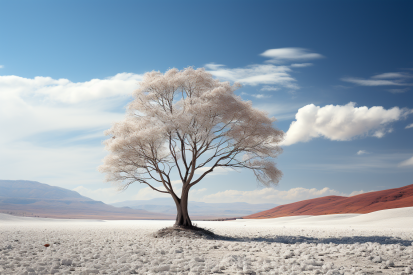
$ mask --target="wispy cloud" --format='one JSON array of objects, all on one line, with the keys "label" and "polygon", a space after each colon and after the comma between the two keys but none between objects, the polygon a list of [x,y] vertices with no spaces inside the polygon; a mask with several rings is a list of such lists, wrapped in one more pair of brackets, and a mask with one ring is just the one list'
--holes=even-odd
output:
[{"label": "wispy cloud", "polygon": [[266,85],[264,86],[259,90],[262,91],[275,91],[279,90],[279,88],[271,86]]},{"label": "wispy cloud", "polygon": [[314,64],[311,63],[298,63],[294,64],[289,65],[294,68],[299,68],[311,66]]},{"label": "wispy cloud", "polygon": [[389,89],[388,91],[395,94],[399,93],[403,93],[408,91],[411,89],[409,88],[404,88],[402,89]]},{"label": "wispy cloud", "polygon": [[0,135],[0,164],[3,168],[2,177],[12,179],[26,179],[35,180],[60,186],[72,186],[76,184],[83,186],[102,182],[104,176],[95,170],[106,153],[98,141],[103,139],[103,130],[108,129],[112,122],[122,119],[125,115],[122,109],[137,86],[141,75],[123,73],[104,79],[94,79],[84,82],[73,82],[66,79],[54,79],[47,77],[24,78],[17,76],[0,76],[0,126],[4,134]]},{"label": "wispy cloud", "polygon": [[261,85],[276,85],[291,89],[298,89],[298,85],[296,84],[296,80],[290,75],[291,69],[287,66],[277,66],[269,64],[260,64],[252,65],[242,68],[237,68],[231,69],[219,64],[206,64],[205,66],[211,74],[221,80],[226,80],[252,86]]},{"label": "wispy cloud", "polygon": [[[233,169],[229,168],[220,167],[216,167],[209,175],[221,175],[228,174],[230,172],[234,171]],[[200,167],[202,168],[198,168],[195,172],[195,174],[200,175],[201,175],[210,169],[212,167]]]},{"label": "wispy cloud", "polygon": [[280,104],[272,103],[274,104],[268,103],[256,103],[258,104],[254,104],[254,108],[256,108],[266,112],[271,116],[275,116],[278,120],[282,120],[291,119],[295,117],[295,115],[299,109],[304,104],[300,103]]},{"label": "wispy cloud", "polygon": [[384,73],[373,76],[372,77],[372,78],[377,79],[394,79],[407,78],[411,77],[411,76],[405,73],[395,72],[390,72],[388,73]]},{"label": "wispy cloud", "polygon": [[0,65],[0,69],[4,68],[4,65]]},{"label": "wispy cloud", "polygon": [[352,155],[328,156],[324,162],[314,163],[297,164],[296,166],[303,170],[307,169],[312,171],[319,170],[317,171],[342,172],[361,172],[359,171],[374,173],[400,173],[399,167],[401,162],[407,159],[406,158],[411,156],[411,154],[402,153],[392,154],[379,154],[377,153],[373,154],[367,153],[369,154],[363,154],[363,157]]},{"label": "wispy cloud", "polygon": [[413,128],[413,123],[408,125],[404,128],[406,129]]},{"label": "wispy cloud", "polygon": [[362,155],[367,154],[369,153],[365,150],[359,150],[357,153],[357,155]]},{"label": "wispy cloud", "polygon": [[258,99],[270,98],[271,96],[272,95],[257,94],[252,94],[252,96]]},{"label": "wispy cloud", "polygon": [[[311,66],[313,63],[295,63],[288,65],[259,64],[255,64],[239,68],[228,68],[224,65],[220,64],[210,63],[205,65],[208,71],[220,80],[225,80],[234,82],[238,82],[244,85],[256,86],[259,85],[266,85],[260,89],[263,91],[274,91],[282,87],[292,90],[299,89],[296,79],[290,74],[293,72],[292,68],[299,68]],[[260,55],[269,58],[265,63],[283,63],[322,58],[323,56],[317,53],[313,53],[306,49],[302,48],[281,48],[277,49],[268,49]]]},{"label": "wispy cloud", "polygon": [[346,194],[327,187],[320,189],[313,188],[309,189],[301,187],[293,188],[289,190],[283,191],[271,188],[266,188],[258,190],[247,191],[231,190],[227,190],[204,196],[196,200],[213,203],[216,202],[244,202],[256,204],[257,203],[264,203],[285,204],[303,200],[332,195],[347,196],[364,193],[364,191],[355,191],[350,194]]},{"label": "wispy cloud", "polygon": [[[343,81],[353,83],[362,86],[410,86],[413,84],[406,81],[410,78],[412,78],[412,76],[408,74],[400,72],[387,72],[389,73],[384,73],[372,76],[368,79],[359,78],[355,77],[347,77],[340,79]],[[388,90],[393,93],[398,93],[406,91],[401,89]]]},{"label": "wispy cloud", "polygon": [[332,140],[344,141],[363,136],[373,136],[380,138],[393,130],[387,127],[390,123],[403,119],[412,112],[412,110],[395,107],[387,110],[380,106],[376,106],[369,108],[365,106],[359,107],[355,107],[355,103],[351,102],[346,105],[327,105],[323,107],[317,106],[310,104],[300,108],[295,116],[296,120],[292,122],[287,133],[282,145],[291,145],[298,142],[305,142],[318,137],[323,137]]},{"label": "wispy cloud", "polygon": [[309,60],[322,58],[324,57],[320,54],[311,52],[310,50],[303,48],[291,47],[289,48],[268,49],[260,55],[271,59],[266,62],[276,63],[280,63],[288,61],[294,61]]},{"label": "wispy cloud", "polygon": [[399,163],[399,167],[413,167],[413,157],[412,157],[408,159]]},{"label": "wispy cloud", "polygon": [[350,77],[346,78],[342,78],[342,80],[348,82],[356,84],[363,86],[400,86],[407,85],[404,83],[399,82],[401,81],[387,80],[383,80],[369,79],[365,79]]}]

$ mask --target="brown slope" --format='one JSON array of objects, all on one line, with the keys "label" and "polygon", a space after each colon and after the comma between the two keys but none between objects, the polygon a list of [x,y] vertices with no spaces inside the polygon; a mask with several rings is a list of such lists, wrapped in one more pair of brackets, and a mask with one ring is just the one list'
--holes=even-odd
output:
[{"label": "brown slope", "polygon": [[334,196],[329,196],[301,201],[294,203],[279,206],[269,210],[243,217],[246,219],[257,219],[283,217],[287,216],[308,215],[342,214],[347,213],[368,213],[380,210],[413,206],[413,184],[404,187],[366,193],[350,197]]}]

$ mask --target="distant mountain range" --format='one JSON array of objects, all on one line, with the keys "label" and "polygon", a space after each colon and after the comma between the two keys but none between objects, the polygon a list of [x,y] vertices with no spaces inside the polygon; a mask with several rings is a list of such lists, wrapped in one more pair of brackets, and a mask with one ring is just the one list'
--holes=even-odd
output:
[{"label": "distant mountain range", "polygon": [[[32,216],[55,218],[121,219],[175,219],[176,209],[172,198],[160,198],[148,200],[139,200],[119,202],[111,205],[85,197],[74,191],[33,181],[17,180],[0,180],[0,213],[5,213],[22,216]],[[286,216],[309,215],[341,214],[348,213],[367,213],[379,210],[413,206],[413,184],[404,187],[366,193],[350,197],[330,196],[307,200],[279,206],[272,204],[250,204],[241,202],[233,203],[219,203],[189,202],[189,214],[193,220],[241,217],[251,219],[273,218]]]},{"label": "distant mountain range", "polygon": [[[171,198],[161,198],[149,200],[140,200],[119,202],[111,205],[85,197],[74,191],[33,181],[17,180],[0,180],[0,212],[5,213],[23,216],[34,216],[54,218],[79,218],[102,219],[175,219],[176,211],[176,206]],[[192,219],[210,219],[239,217],[251,214],[277,206],[273,204],[224,203],[214,203],[192,202],[189,202],[189,212]]]},{"label": "distant mountain range", "polygon": [[33,181],[17,180],[0,180],[0,212],[5,213],[22,216],[33,216],[55,218],[80,218],[103,219],[174,219],[174,215],[167,215],[159,213],[154,213],[143,210],[138,210],[127,208],[119,208],[85,197],[74,191]]},{"label": "distant mountain range", "polygon": [[[278,205],[269,203],[263,204],[251,204],[243,202],[227,203],[210,203],[190,201],[189,204],[188,209],[190,216],[203,216],[229,218],[245,216],[275,207]],[[145,200],[138,200],[126,201],[110,204],[117,207],[128,207],[134,209],[139,209],[166,214],[176,215],[176,207],[172,198],[155,198],[157,199]]]},{"label": "distant mountain range", "polygon": [[359,213],[361,214],[368,213],[380,210],[413,206],[413,184],[404,187],[379,191],[365,193],[351,197],[333,196],[329,196],[307,200],[297,202],[283,205],[251,215],[242,217],[246,219],[259,219],[283,217],[287,216],[310,215],[340,214],[353,213]]}]

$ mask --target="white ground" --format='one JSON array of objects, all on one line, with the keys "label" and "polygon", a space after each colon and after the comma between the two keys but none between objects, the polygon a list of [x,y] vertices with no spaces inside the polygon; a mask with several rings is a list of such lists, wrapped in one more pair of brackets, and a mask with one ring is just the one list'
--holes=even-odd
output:
[{"label": "white ground", "polygon": [[[168,238],[155,238],[151,235],[157,230],[172,225],[174,221],[108,221],[86,220],[60,220],[17,217],[0,214],[0,274],[156,274],[344,274],[411,274],[413,267],[413,207],[379,211],[363,215],[354,214],[315,216],[304,216],[259,220],[241,220],[221,222],[196,222],[198,226],[212,229],[217,234],[228,237],[226,240],[189,239],[176,236]],[[43,244],[51,244],[46,249]]]}]

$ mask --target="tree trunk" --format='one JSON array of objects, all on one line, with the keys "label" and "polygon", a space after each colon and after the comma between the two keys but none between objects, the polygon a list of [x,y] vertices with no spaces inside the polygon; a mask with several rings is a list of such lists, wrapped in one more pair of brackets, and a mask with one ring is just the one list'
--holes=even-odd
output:
[{"label": "tree trunk", "polygon": [[178,197],[174,196],[173,197],[174,200],[177,208],[177,214],[176,221],[174,226],[177,227],[183,227],[190,228],[192,227],[192,223],[189,216],[188,211],[188,197],[189,189],[183,188],[182,194],[180,200]]}]

